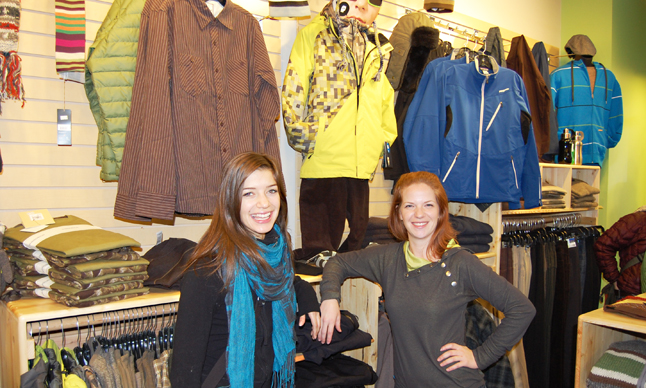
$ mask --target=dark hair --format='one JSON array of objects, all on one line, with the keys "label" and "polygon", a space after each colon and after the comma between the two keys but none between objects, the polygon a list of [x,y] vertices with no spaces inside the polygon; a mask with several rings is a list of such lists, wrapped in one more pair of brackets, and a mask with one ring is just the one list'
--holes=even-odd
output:
[{"label": "dark hair", "polygon": [[397,182],[393,191],[393,196],[388,219],[388,225],[391,232],[398,240],[403,241],[408,240],[408,233],[403,222],[399,216],[400,206],[402,202],[402,194],[405,189],[414,184],[422,183],[427,185],[434,191],[439,209],[439,215],[436,227],[427,250],[427,257],[441,257],[446,250],[449,242],[457,236],[449,221],[448,199],[445,191],[438,177],[434,174],[424,171],[403,174]]},{"label": "dark hair", "polygon": [[287,247],[291,250],[291,243],[287,228],[287,211],[286,192],[284,180],[279,164],[268,155],[250,152],[237,155],[226,164],[224,176],[221,183],[217,199],[217,204],[211,224],[193,251],[190,259],[187,268],[198,265],[202,268],[212,269],[210,273],[215,273],[224,267],[224,283],[227,287],[235,276],[234,270],[239,261],[241,254],[245,254],[256,267],[262,272],[268,271],[270,267],[261,255],[260,250],[255,238],[242,222],[240,215],[243,185],[246,179],[257,170],[270,170],[276,182],[280,198],[280,207],[276,222],[284,236]]}]

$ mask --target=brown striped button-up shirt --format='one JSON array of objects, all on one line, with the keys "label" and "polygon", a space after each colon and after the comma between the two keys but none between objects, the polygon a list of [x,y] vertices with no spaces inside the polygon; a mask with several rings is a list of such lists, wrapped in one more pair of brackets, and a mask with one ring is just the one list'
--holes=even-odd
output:
[{"label": "brown striped button-up shirt", "polygon": [[276,80],[258,21],[248,12],[229,0],[216,19],[202,0],[146,0],[142,15],[131,109],[114,213],[115,217],[131,220],[174,219],[174,213],[201,215],[213,214],[225,163],[237,154],[248,151],[267,153],[279,160],[279,148],[275,123],[280,114],[280,103]]}]

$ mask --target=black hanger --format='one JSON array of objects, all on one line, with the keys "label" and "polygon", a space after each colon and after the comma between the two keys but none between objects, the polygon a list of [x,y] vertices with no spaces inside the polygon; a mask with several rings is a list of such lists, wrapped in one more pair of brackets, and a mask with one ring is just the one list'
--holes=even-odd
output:
[{"label": "black hanger", "polygon": [[477,61],[479,69],[480,68],[486,68],[490,70],[493,70],[493,66],[491,57],[488,55],[481,53],[474,59]]}]

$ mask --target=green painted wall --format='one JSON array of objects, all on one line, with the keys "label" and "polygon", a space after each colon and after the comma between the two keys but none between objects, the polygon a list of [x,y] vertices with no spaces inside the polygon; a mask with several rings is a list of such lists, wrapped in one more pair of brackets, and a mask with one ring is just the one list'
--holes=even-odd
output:
[{"label": "green painted wall", "polygon": [[[646,204],[646,0],[562,0],[562,25],[561,30],[562,46],[575,34],[584,34],[589,36],[597,48],[597,54],[593,60],[602,63],[613,72],[621,85],[624,104],[624,124],[622,138],[617,147],[610,149],[602,167],[601,180],[601,201],[600,222],[606,229],[624,215],[634,212],[637,208]],[[561,63],[569,62],[569,58],[561,58]]]}]

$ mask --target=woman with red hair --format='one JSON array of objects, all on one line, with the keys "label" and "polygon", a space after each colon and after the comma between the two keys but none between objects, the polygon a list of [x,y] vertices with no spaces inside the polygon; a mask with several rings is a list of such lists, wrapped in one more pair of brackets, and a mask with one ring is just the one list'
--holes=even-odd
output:
[{"label": "woman with red hair", "polygon": [[[535,309],[529,300],[516,288],[485,265],[469,251],[459,247],[455,238],[456,234],[449,221],[448,201],[445,191],[436,175],[422,171],[402,175],[395,187],[388,221],[390,230],[400,243],[375,246],[366,249],[336,255],[326,264],[321,285],[321,327],[319,341],[329,343],[335,328],[340,332],[340,286],[347,277],[363,277],[379,284],[383,290],[386,310],[391,323],[394,345],[395,387],[485,387],[485,382],[481,370],[494,363],[519,341],[535,315]],[[482,297],[506,315],[501,323],[482,345],[471,351],[465,344],[465,312],[468,302]]]}]

